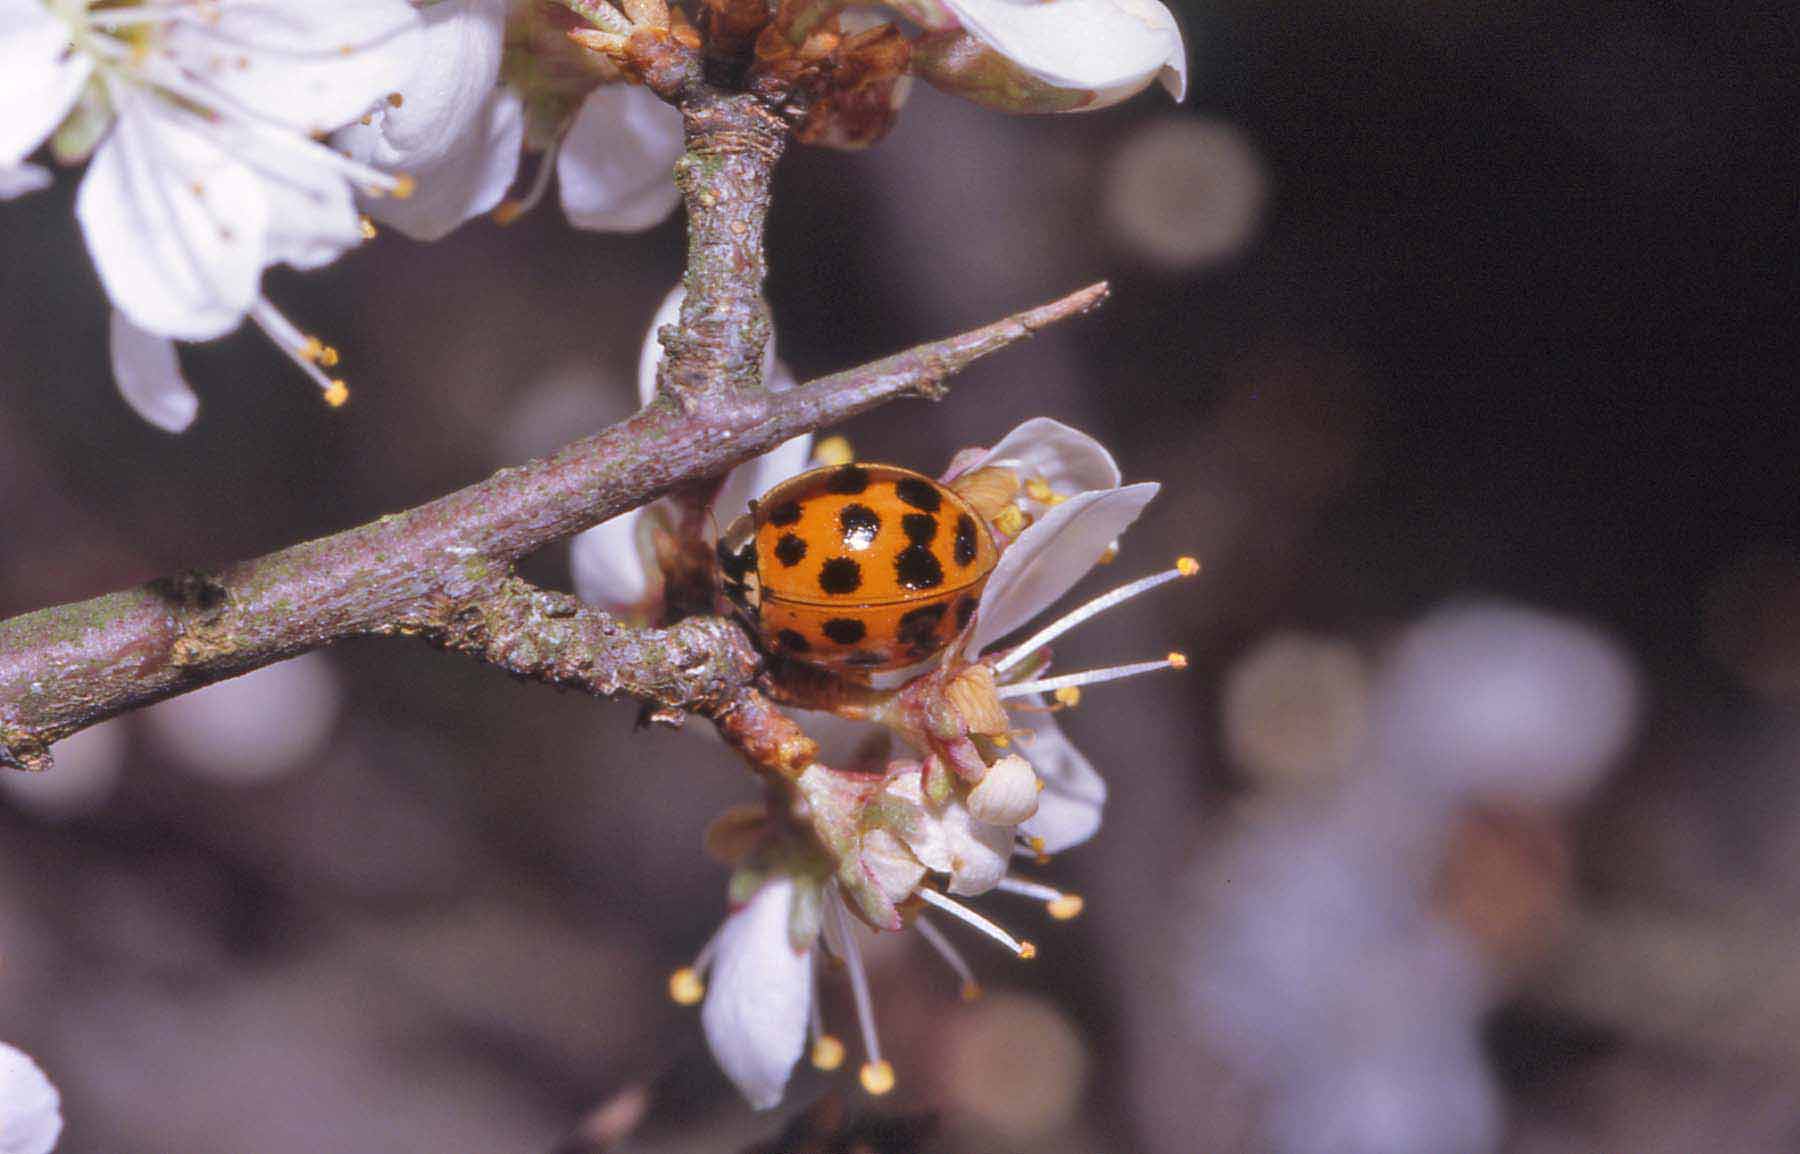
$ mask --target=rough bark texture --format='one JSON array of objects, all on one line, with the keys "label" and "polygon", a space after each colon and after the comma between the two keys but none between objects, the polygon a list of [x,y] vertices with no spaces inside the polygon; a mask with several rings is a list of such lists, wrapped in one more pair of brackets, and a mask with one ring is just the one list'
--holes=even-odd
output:
[{"label": "rough bark texture", "polygon": [[665,630],[633,630],[564,596],[534,588],[512,576],[512,563],[527,554],[689,482],[719,473],[798,434],[824,428],[900,396],[939,397],[947,375],[1050,324],[1081,314],[1105,299],[1103,283],[971,332],[929,344],[777,394],[761,393],[689,412],[667,398],[617,426],[426,504],[332,536],[208,573],[191,572],[79,603],[49,608],[0,622],[0,766],[40,769],[50,766],[48,745],[101,720],[345,638],[368,635],[417,635],[528,677],[597,693],[630,692],[671,710],[695,708],[766,746],[779,762],[790,758],[792,740],[751,686],[756,652],[734,624],[714,618],[690,619]]}]

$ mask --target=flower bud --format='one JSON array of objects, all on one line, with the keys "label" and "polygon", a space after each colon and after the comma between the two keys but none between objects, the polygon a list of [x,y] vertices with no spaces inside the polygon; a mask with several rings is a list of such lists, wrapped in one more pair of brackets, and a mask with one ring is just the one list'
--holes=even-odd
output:
[{"label": "flower bud", "polygon": [[996,826],[1014,826],[1033,816],[1038,808],[1040,785],[1034,770],[1026,760],[1016,755],[1007,755],[991,766],[982,780],[969,794],[968,810],[976,820]]}]

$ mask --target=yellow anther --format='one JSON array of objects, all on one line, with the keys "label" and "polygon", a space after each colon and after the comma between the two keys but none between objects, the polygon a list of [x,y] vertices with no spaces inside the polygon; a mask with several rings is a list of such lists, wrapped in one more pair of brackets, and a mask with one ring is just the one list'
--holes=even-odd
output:
[{"label": "yellow anther", "polygon": [[1036,958],[1038,953],[1037,947],[1031,941],[1021,941],[1017,954],[1019,959],[1028,961]]},{"label": "yellow anther", "polygon": [[417,186],[416,180],[408,174],[395,175],[392,194],[395,198],[403,200],[411,197],[416,190]]},{"label": "yellow anther", "polygon": [[690,1006],[700,1003],[705,993],[704,982],[694,968],[684,966],[674,971],[670,976],[668,982],[668,994],[672,1001],[684,1006]]},{"label": "yellow anther", "polygon": [[1080,915],[1085,906],[1084,900],[1077,894],[1064,894],[1046,904],[1046,910],[1052,918],[1061,921],[1071,920]]},{"label": "yellow anther", "polygon": [[404,98],[402,94],[398,92],[392,92],[386,97],[386,101],[389,106],[395,108],[400,108],[404,102]]},{"label": "yellow anther", "polygon": [[815,445],[812,456],[815,464],[822,466],[834,466],[848,464],[855,460],[855,454],[851,443],[845,436],[834,435],[822,439]]},{"label": "yellow anther", "polygon": [[1119,554],[1119,548],[1115,545],[1109,545],[1098,559],[1097,564],[1108,565],[1114,562],[1117,558]]},{"label": "yellow anther", "polygon": [[892,1091],[896,1083],[896,1077],[891,1064],[884,1060],[876,1062],[866,1063],[859,1072],[859,1081],[866,1092],[873,1096],[882,1096]]},{"label": "yellow anther", "polygon": [[1192,576],[1200,572],[1201,564],[1196,558],[1189,556],[1182,556],[1176,560],[1176,569],[1183,577]]},{"label": "yellow anther", "polygon": [[323,392],[323,398],[327,406],[333,408],[340,408],[348,401],[350,393],[346,383],[341,380],[333,380]]},{"label": "yellow anther", "polygon": [[1187,668],[1188,660],[1186,656],[1179,652],[1172,652],[1167,655],[1166,660],[1170,667],[1178,670]]},{"label": "yellow anther", "polygon": [[525,201],[519,199],[507,198],[494,208],[490,214],[495,223],[501,226],[508,226],[515,222],[526,211],[527,205]]},{"label": "yellow anther", "polygon": [[307,336],[300,349],[300,356],[309,362],[317,363],[322,360],[323,353],[327,346],[318,338],[314,336]]},{"label": "yellow anther", "polygon": [[1043,478],[1032,478],[1025,483],[1025,490],[1028,496],[1039,502],[1048,503],[1054,500],[1056,493]]},{"label": "yellow anther", "polygon": [[1054,691],[1053,697],[1056,702],[1067,708],[1073,708],[1080,703],[1082,696],[1080,688],[1075,686],[1065,686]]},{"label": "yellow anther", "polygon": [[842,1041],[832,1035],[824,1034],[817,1038],[812,1045],[810,1060],[814,1067],[822,1071],[834,1071],[841,1067],[846,1057],[846,1049]]},{"label": "yellow anther", "polygon": [[997,530],[1007,537],[1016,537],[1028,525],[1028,520],[1024,512],[1016,505],[1009,504],[1000,510],[994,517],[992,523]]},{"label": "yellow anther", "polygon": [[364,240],[373,240],[378,234],[379,230],[371,218],[363,214],[359,219],[359,229]]},{"label": "yellow anther", "polygon": [[984,995],[984,989],[978,982],[968,981],[963,984],[960,991],[960,996],[963,1002],[974,1002],[980,1000]]},{"label": "yellow anther", "polygon": [[316,362],[325,368],[331,368],[336,366],[340,360],[339,352],[334,347],[327,345],[320,345]]},{"label": "yellow anther", "polygon": [[989,734],[989,736],[994,745],[1000,748],[1006,748],[1011,744],[1011,739],[1009,735],[1004,733]]}]

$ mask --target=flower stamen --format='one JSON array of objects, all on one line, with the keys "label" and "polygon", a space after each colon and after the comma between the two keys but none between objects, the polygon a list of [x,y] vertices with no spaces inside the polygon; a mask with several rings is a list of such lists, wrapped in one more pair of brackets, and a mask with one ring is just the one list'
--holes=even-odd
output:
[{"label": "flower stamen", "polygon": [[251,319],[270,341],[307,375],[320,390],[325,403],[332,408],[340,407],[348,400],[349,391],[345,381],[327,375],[320,366],[335,367],[340,358],[337,350],[316,337],[301,331],[265,297],[259,297],[253,304],[249,314]]},{"label": "flower stamen", "polygon": [[982,995],[983,991],[971,968],[964,957],[940,930],[923,916],[919,914],[912,923],[921,936],[952,970],[960,980],[960,996],[964,1002],[977,1001]]},{"label": "flower stamen", "polygon": [[859,1079],[867,1092],[877,1097],[892,1090],[896,1082],[892,1066],[882,1059],[867,975],[853,926],[841,899],[826,901],[827,915],[833,919],[836,937],[842,946],[844,962],[850,979],[854,1004],[863,1041],[866,1060],[859,1073]]},{"label": "flower stamen", "polygon": [[1001,675],[1019,664],[1051,641],[1095,616],[1145,592],[1177,579],[1196,575],[1201,570],[1198,561],[1190,557],[1181,557],[1172,568],[1128,583],[1093,599],[1052,622],[1008,653],[994,667],[996,675]]},{"label": "flower stamen", "polygon": [[1080,915],[1086,905],[1079,895],[1062,891],[1043,884],[1005,876],[994,887],[1000,891],[1030,898],[1043,902],[1050,917],[1060,921],[1068,921]]},{"label": "flower stamen", "polygon": [[1172,652],[1161,660],[1142,662],[1083,671],[1003,686],[997,690],[997,696],[1003,700],[1016,697],[1112,681],[1166,669],[1184,669],[1187,665],[1187,656],[1178,652]]},{"label": "flower stamen", "polygon": [[922,900],[983,933],[1004,946],[1021,959],[1028,960],[1036,956],[1037,950],[1033,943],[1016,938],[1000,926],[965,906],[928,887],[920,887],[917,892]]},{"label": "flower stamen", "polygon": [[556,167],[560,146],[560,140],[546,150],[540,159],[530,184],[522,198],[506,198],[490,214],[497,225],[507,226],[537,207],[546,194]]}]

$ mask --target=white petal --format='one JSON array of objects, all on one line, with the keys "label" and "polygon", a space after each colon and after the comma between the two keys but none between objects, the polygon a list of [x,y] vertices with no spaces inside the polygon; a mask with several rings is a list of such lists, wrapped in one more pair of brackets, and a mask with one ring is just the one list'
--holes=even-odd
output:
[{"label": "white petal", "polygon": [[1000,559],[983,591],[969,650],[978,653],[1038,615],[1067,592],[1088,572],[1123,530],[1132,523],[1160,488],[1156,483],[1140,483],[1121,488],[1081,493],[1054,507],[1026,529]]},{"label": "white petal", "polygon": [[678,324],[680,307],[685,295],[684,289],[679,283],[665,295],[652,318],[640,350],[637,379],[638,398],[641,406],[647,406],[654,400],[656,393],[656,372],[665,352],[657,336],[661,327]]},{"label": "white petal", "polygon": [[1018,742],[1019,751],[1029,760],[1044,785],[1035,815],[1019,825],[1019,835],[1042,839],[1044,853],[1057,853],[1088,840],[1099,828],[1107,792],[1105,782],[1086,759],[1063,734],[1053,715],[1047,711],[1020,711],[1012,715],[1014,722],[1031,730],[1031,736]]},{"label": "white petal", "polygon": [[643,88],[620,84],[603,86],[590,95],[579,110],[559,154],[557,175],[563,208],[570,221],[581,228],[612,231],[642,231],[662,221],[681,199],[673,181],[673,166],[683,152],[682,120],[677,111]]},{"label": "white petal", "polygon": [[399,107],[383,107],[366,120],[344,128],[333,139],[354,158],[380,168],[408,173],[418,181],[412,197],[372,199],[367,207],[372,216],[419,240],[435,240],[498,204],[516,176],[525,133],[524,103],[515,88],[497,86],[506,5],[495,0],[447,0],[423,9],[427,23],[425,60],[401,91],[404,99]]},{"label": "white petal", "polygon": [[795,883],[783,877],[764,886],[744,907],[731,915],[719,933],[701,1017],[708,1042],[717,1062],[755,1109],[768,1109],[779,1103],[793,1066],[804,1049],[814,981],[814,962],[810,951],[795,951],[790,939],[789,924]]},{"label": "white petal", "polygon": [[963,471],[970,471],[990,465],[1010,465],[1025,478],[1041,478],[1057,493],[1068,495],[1088,490],[1118,488],[1122,478],[1114,458],[1100,442],[1087,434],[1049,418],[1039,417],[1027,420],[1013,429],[983,455],[970,462]]},{"label": "white petal", "polygon": [[111,89],[119,121],[90,164],[77,196],[76,212],[104,287],[115,306],[145,330],[186,340],[204,340],[223,335],[236,326],[255,299],[266,250],[269,199],[260,181],[248,168],[174,118],[160,100],[115,83]]},{"label": "white petal", "polygon": [[634,615],[642,613],[661,583],[652,571],[642,543],[645,509],[634,509],[602,523],[576,536],[571,543],[571,565],[574,590],[581,599],[615,614]]},{"label": "white petal", "polygon": [[48,1154],[55,1146],[62,1129],[59,1094],[55,1087],[30,1057],[10,1045],[0,1042],[0,1154]]},{"label": "white petal", "polygon": [[[715,516],[722,531],[748,510],[749,502],[767,492],[773,485],[805,470],[810,463],[812,436],[804,433],[733,469],[727,476],[714,503]],[[657,368],[665,352],[656,334],[661,327],[678,323],[680,307],[686,293],[679,284],[664,297],[650,323],[640,351],[637,382],[640,404],[647,405],[655,398]],[[797,384],[790,368],[776,358],[775,341],[772,335],[764,352],[764,381],[771,391],[783,393]]]},{"label": "white petal", "polygon": [[1030,763],[1023,757],[1008,755],[998,760],[969,794],[968,807],[972,817],[987,824],[1002,826],[1016,826],[1037,812],[1039,804],[1039,781]]},{"label": "white petal", "polygon": [[301,154],[273,150],[264,142],[249,143],[238,155],[261,177],[268,200],[269,225],[265,260],[270,263],[285,263],[300,270],[323,267],[364,241],[353,190],[345,176]]},{"label": "white petal", "polygon": [[110,319],[110,354],[115,383],[127,403],[147,422],[170,433],[181,433],[191,426],[198,412],[199,400],[182,373],[173,342],[137,327],[115,308]]},{"label": "white petal", "polygon": [[224,95],[221,101],[308,133],[328,133],[366,114],[414,75],[424,45],[420,19],[406,0],[243,0],[213,7],[204,19],[174,21],[162,38],[162,46],[199,82]]},{"label": "white petal", "polygon": [[872,829],[862,837],[861,862],[877,886],[890,902],[899,903],[910,897],[926,872],[925,866],[907,848],[902,841],[885,829]]},{"label": "white petal", "polygon": [[9,200],[47,188],[52,182],[52,176],[49,170],[37,165],[26,163],[13,166],[0,165],[0,201]]},{"label": "white petal", "polygon": [[83,53],[68,53],[70,38],[67,26],[37,0],[5,0],[0,5],[0,111],[0,170],[15,166],[36,150],[66,117],[92,71],[92,58]]},{"label": "white petal", "polygon": [[953,894],[971,896],[982,894],[993,888],[1006,873],[1015,837],[1013,827],[996,825],[975,820],[963,806],[954,803],[945,809],[945,823],[950,839],[952,859],[947,890]]},{"label": "white petal", "polygon": [[1186,52],[1177,23],[1168,8],[1155,0],[942,0],[967,31],[1030,74],[1055,87],[1095,92],[1096,97],[1081,110],[1100,108],[1127,98],[1158,78],[1178,101],[1185,95]]}]

